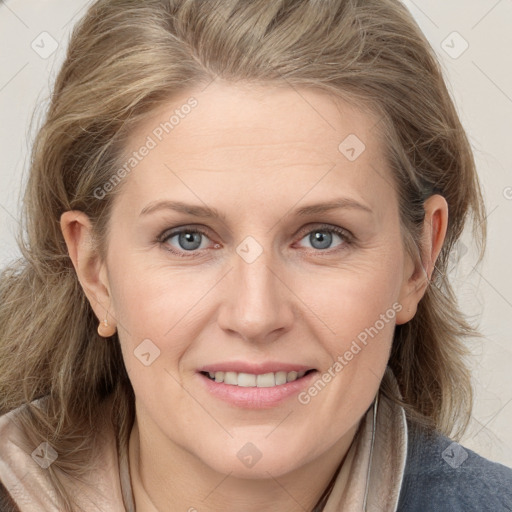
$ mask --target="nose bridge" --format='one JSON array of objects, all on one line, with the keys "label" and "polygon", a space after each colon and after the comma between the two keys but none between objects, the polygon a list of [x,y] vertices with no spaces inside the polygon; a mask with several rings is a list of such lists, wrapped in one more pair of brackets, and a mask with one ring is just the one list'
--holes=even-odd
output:
[{"label": "nose bridge", "polygon": [[235,331],[246,340],[255,341],[264,341],[274,332],[287,330],[293,317],[285,286],[280,280],[276,271],[276,261],[269,246],[264,248],[254,237],[248,236],[239,244],[233,257],[233,269],[230,273],[228,300],[224,305],[223,313],[220,318],[222,327],[228,330]]}]

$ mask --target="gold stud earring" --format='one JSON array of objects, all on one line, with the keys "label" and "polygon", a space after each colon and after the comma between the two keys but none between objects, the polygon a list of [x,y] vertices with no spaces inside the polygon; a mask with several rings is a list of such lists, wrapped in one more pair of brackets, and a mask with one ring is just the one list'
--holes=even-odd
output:
[{"label": "gold stud earring", "polygon": [[108,318],[108,312],[107,315],[103,321],[99,323],[98,328],[98,333],[100,337],[106,338],[110,337],[114,335],[116,331],[116,327],[114,326],[110,326],[108,323],[107,316]]}]

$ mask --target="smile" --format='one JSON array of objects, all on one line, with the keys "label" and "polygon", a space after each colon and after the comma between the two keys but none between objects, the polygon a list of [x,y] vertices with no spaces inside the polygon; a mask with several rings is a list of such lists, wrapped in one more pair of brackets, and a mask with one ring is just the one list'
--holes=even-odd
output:
[{"label": "smile", "polygon": [[284,371],[271,372],[262,374],[255,374],[229,371],[201,372],[201,373],[217,383],[222,383],[233,386],[246,387],[252,387],[265,388],[278,386],[295,381],[303,377],[307,374],[315,370],[312,369],[307,371],[292,371],[288,372]]}]

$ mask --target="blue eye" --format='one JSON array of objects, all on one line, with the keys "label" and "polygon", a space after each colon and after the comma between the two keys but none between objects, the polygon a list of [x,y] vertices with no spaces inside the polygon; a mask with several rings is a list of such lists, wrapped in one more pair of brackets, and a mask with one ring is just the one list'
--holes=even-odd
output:
[{"label": "blue eye", "polygon": [[307,239],[314,250],[323,251],[333,248],[332,245],[333,241],[336,237],[341,240],[338,246],[349,244],[349,236],[347,232],[341,228],[329,227],[321,227],[309,231],[307,235],[300,240]]},{"label": "blue eye", "polygon": [[[190,229],[185,228],[183,229],[170,232],[166,232],[158,238],[158,242],[165,246],[166,250],[179,256],[188,257],[197,256],[193,252],[205,248],[202,246],[203,238],[208,238],[205,232],[197,229],[198,228]],[[175,238],[177,239],[178,247],[171,245],[170,241]]]},{"label": "blue eye", "polygon": [[176,237],[181,249],[187,251],[191,251],[196,250],[200,248],[203,235],[202,233],[195,231],[182,231],[169,238],[169,240]]}]

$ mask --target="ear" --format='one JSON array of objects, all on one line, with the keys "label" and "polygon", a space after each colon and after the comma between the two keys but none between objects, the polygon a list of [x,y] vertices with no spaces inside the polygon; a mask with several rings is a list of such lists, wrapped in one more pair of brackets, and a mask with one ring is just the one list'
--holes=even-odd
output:
[{"label": "ear", "polygon": [[411,320],[416,314],[418,304],[425,293],[430,282],[434,267],[445,240],[448,222],[448,204],[443,196],[436,194],[431,196],[424,202],[425,216],[423,224],[423,232],[421,252],[420,257],[415,260],[407,253],[403,282],[400,293],[399,302],[403,307],[397,315],[397,325],[404,324]]},{"label": "ear", "polygon": [[69,255],[75,269],[79,281],[100,323],[107,317],[110,326],[116,326],[115,314],[111,306],[111,295],[108,280],[106,262],[101,260],[94,239],[92,225],[89,218],[84,212],[74,210],[65,212],[61,215],[60,224],[62,233],[66,243]]}]

